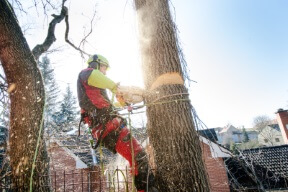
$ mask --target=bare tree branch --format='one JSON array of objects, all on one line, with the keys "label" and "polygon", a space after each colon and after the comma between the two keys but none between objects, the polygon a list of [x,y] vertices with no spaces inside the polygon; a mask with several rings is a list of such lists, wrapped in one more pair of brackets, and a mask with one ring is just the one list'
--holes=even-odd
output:
[{"label": "bare tree branch", "polygon": [[[26,13],[27,13],[23,8],[23,7],[20,1],[16,0],[16,1],[12,1],[11,3],[14,8],[14,9],[18,9],[23,12]],[[15,2],[16,6],[14,6],[14,2]]]},{"label": "bare tree branch", "polygon": [[[52,15],[54,18],[50,23],[49,25],[47,37],[46,37],[45,41],[41,44],[36,45],[33,49],[32,52],[36,60],[38,60],[38,59],[42,53],[46,52],[50,47],[56,40],[55,33],[55,29],[56,25],[62,21],[68,13],[68,8],[64,6],[64,2],[62,8],[60,15]],[[65,2],[65,0],[62,1]]]},{"label": "bare tree branch", "polygon": [[270,124],[272,124],[272,122],[271,118],[266,115],[261,115],[256,117],[255,117],[253,121],[254,128],[258,130],[258,131],[262,131],[264,128]]},{"label": "bare tree branch", "polygon": [[[68,37],[69,33],[69,18],[68,13],[65,17],[66,28],[65,35],[65,41],[75,49],[79,51],[82,57],[83,57],[83,53],[84,54],[88,56],[92,55],[87,53],[81,49],[80,48],[81,44],[80,43],[79,47],[75,46],[69,39]],[[87,38],[87,37],[88,36],[84,37]],[[83,41],[82,39],[81,43]]]},{"label": "bare tree branch", "polygon": [[82,45],[83,47],[86,42],[87,42],[87,38],[92,34],[93,30],[93,23],[96,15],[96,11],[94,11],[94,13],[90,22],[90,30],[84,37],[80,42],[78,47],[70,41],[68,35],[69,37],[69,28],[70,30],[69,23],[69,15],[67,14],[65,18],[66,27],[65,36],[65,41],[71,46],[78,51],[79,51],[83,59],[84,57],[84,55],[90,56],[91,54],[88,53],[81,49]]},{"label": "bare tree branch", "polygon": [[93,30],[93,22],[95,18],[96,14],[96,11],[94,11],[94,13],[90,23],[90,30],[87,35],[83,38],[79,45],[80,48],[81,44],[83,44],[83,46],[86,41],[87,43],[86,39],[92,34]]}]

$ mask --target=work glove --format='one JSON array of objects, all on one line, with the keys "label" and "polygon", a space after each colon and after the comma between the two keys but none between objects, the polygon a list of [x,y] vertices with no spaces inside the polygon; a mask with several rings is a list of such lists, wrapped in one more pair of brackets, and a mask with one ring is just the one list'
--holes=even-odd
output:
[{"label": "work glove", "polygon": [[118,94],[118,96],[116,93],[116,98],[118,102],[117,102],[113,105],[116,107],[123,107],[127,105],[128,105],[125,101],[123,97],[124,96],[122,96]]}]

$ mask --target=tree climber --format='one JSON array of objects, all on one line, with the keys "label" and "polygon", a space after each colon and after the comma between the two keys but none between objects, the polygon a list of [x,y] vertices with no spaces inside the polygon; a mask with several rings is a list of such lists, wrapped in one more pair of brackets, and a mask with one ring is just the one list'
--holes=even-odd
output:
[{"label": "tree climber", "polygon": [[[130,133],[126,125],[125,120],[114,111],[114,107],[107,95],[106,89],[109,89],[116,97],[121,105],[124,106],[128,99],[124,100],[123,95],[125,92],[125,87],[118,85],[106,76],[106,71],[109,67],[109,63],[107,59],[100,55],[96,54],[87,59],[88,67],[80,72],[78,78],[77,85],[78,99],[81,110],[81,117],[85,123],[92,129],[92,135],[97,141],[95,148],[101,143],[105,147],[114,153],[118,153],[124,157],[127,160],[134,171],[131,172],[135,174],[135,185],[138,191],[139,192],[144,192],[148,188],[150,192],[157,191],[153,186],[154,184],[154,177],[152,173],[149,173],[149,168],[148,159],[145,151],[134,137],[130,138]],[[125,95],[131,95],[130,99],[134,97],[134,101],[139,102],[143,100],[141,95],[136,95],[134,92],[127,94],[127,90]],[[133,168],[132,164],[133,160],[135,164],[135,168]],[[131,145],[131,139],[133,144],[133,149]],[[135,157],[131,157],[133,153]]]}]

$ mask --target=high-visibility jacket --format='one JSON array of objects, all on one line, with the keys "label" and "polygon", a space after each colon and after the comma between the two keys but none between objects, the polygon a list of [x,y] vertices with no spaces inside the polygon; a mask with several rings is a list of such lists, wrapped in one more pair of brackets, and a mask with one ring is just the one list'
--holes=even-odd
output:
[{"label": "high-visibility jacket", "polygon": [[91,68],[86,68],[79,73],[77,84],[78,99],[80,107],[86,111],[92,111],[96,109],[99,110],[111,107],[111,103],[106,91],[108,88],[111,92],[116,93],[117,89],[117,84],[110,79],[101,72],[99,70]]}]

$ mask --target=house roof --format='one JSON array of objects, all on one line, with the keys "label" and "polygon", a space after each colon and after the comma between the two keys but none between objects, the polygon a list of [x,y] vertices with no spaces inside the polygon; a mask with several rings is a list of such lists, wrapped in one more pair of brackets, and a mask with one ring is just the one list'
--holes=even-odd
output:
[{"label": "house roof", "polygon": [[225,133],[230,129],[237,131],[240,131],[232,125],[228,124],[230,125],[228,125],[222,129],[219,133]]},{"label": "house roof", "polygon": [[283,176],[288,178],[288,145],[280,145],[282,146],[277,146],[258,148],[246,150],[243,151],[243,155],[252,162],[274,173],[275,175],[279,176]]},{"label": "house roof", "polygon": [[218,140],[218,139],[217,135],[214,129],[213,128],[211,129],[198,130],[198,132],[199,134],[207,139],[211,140],[209,141],[217,142]]},{"label": "house roof", "polygon": [[256,128],[245,128],[245,129],[248,134],[251,133],[256,133],[257,135],[258,131]]},{"label": "house roof", "polygon": [[241,189],[239,186],[246,188],[254,189],[258,190],[259,186],[259,180],[265,189],[279,189],[288,188],[288,145],[284,145],[280,146],[276,146],[250,149],[242,151],[242,155],[232,158],[225,159],[225,163],[228,171],[228,175],[231,186],[237,189]]},{"label": "house roof", "polygon": [[[88,166],[92,166],[93,164],[93,160],[90,148],[89,138],[88,135],[80,135],[79,137],[76,135],[68,134],[70,135],[65,135],[65,139],[61,139],[62,146],[67,148],[68,149],[82,161]],[[103,153],[103,157],[102,160],[104,164],[108,163],[110,160],[114,158],[114,154],[110,152],[110,151],[103,147],[102,149]],[[100,155],[99,150],[95,150],[97,162],[100,163]]]}]

